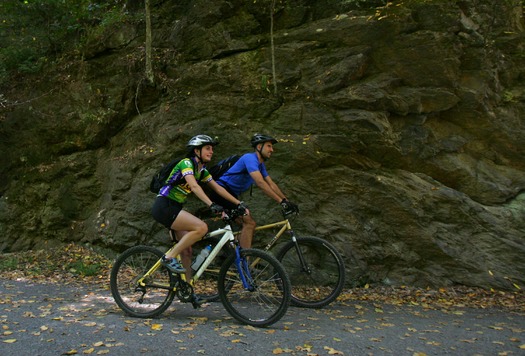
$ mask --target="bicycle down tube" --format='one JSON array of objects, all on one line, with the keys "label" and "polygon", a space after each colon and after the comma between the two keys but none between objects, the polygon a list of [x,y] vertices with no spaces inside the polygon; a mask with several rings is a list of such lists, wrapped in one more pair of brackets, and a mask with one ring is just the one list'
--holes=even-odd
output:
[{"label": "bicycle down tube", "polygon": [[[261,226],[260,227],[256,227],[255,231],[258,231],[275,227],[279,227],[282,225],[280,229],[276,234],[268,243],[263,250],[267,251],[271,248],[286,230],[290,230],[291,232],[291,226],[289,222],[289,220],[284,220],[279,222],[278,222]],[[295,238],[294,234],[292,236]]]},{"label": "bicycle down tube", "polygon": [[223,234],[223,235],[217,244],[213,249],[200,267],[195,273],[192,279],[193,282],[197,281],[206,269],[212,262],[229,240],[230,241],[234,241],[234,236],[230,225],[225,227],[214,231],[207,234],[203,239],[204,240],[218,235]]},{"label": "bicycle down tube", "polygon": [[[223,234],[223,235],[219,241],[215,246],[199,268],[194,274],[190,282],[193,286],[194,285],[226,244],[230,241],[234,241],[234,236],[232,232],[231,226],[227,226],[216,230],[207,234],[202,240],[204,241],[207,239]],[[241,266],[242,260],[240,256],[239,252],[236,248],[236,260],[235,264],[238,270],[240,278],[245,289],[250,290],[254,287],[248,283],[248,281],[244,275],[244,273],[241,273]],[[156,264],[152,269],[153,271],[158,265]],[[248,272],[249,274],[249,269],[244,272]],[[183,279],[186,277],[182,277]]]}]

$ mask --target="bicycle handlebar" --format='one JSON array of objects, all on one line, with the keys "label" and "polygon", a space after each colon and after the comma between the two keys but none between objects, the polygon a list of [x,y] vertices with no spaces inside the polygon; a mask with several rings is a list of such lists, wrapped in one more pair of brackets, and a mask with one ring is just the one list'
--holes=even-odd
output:
[{"label": "bicycle handlebar", "polygon": [[222,218],[224,222],[229,223],[233,222],[236,219],[241,216],[247,215],[246,214],[244,209],[239,209],[235,208],[237,209],[225,210],[224,213],[223,218]]},{"label": "bicycle handlebar", "polygon": [[283,216],[284,219],[288,219],[288,218],[293,216],[297,216],[300,214],[296,211],[282,209],[281,212]]},{"label": "bicycle handlebar", "polygon": [[[230,223],[234,221],[239,217],[246,215],[244,209],[239,209],[235,208],[237,209],[226,210],[224,211],[224,215],[222,219],[225,223]],[[287,219],[292,216],[296,216],[299,214],[297,211],[289,210],[282,209],[281,212],[284,218]]]}]

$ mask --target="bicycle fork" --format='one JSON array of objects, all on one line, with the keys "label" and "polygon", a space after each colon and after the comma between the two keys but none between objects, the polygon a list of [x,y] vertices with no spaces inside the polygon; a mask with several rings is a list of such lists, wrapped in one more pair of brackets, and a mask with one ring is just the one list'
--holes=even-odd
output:
[{"label": "bicycle fork", "polygon": [[302,271],[308,274],[311,274],[311,270],[305,260],[301,249],[297,241],[296,235],[292,229],[287,230],[291,236],[291,240],[293,241],[295,249],[299,258],[300,263]]},{"label": "bicycle fork", "polygon": [[235,248],[235,264],[237,269],[244,288],[245,289],[251,292],[255,291],[255,286],[253,282],[253,279],[251,275],[249,266],[248,262],[245,258],[241,257],[241,248]]}]

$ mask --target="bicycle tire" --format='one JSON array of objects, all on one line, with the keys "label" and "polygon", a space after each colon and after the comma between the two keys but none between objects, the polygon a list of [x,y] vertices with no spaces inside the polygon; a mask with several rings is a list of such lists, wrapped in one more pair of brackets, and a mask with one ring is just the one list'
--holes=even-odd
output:
[{"label": "bicycle tire", "polygon": [[[289,277],[282,265],[272,254],[256,249],[242,249],[240,253],[242,269],[238,270],[235,262],[236,256],[231,254],[222,266],[220,273],[218,287],[221,301],[228,313],[241,323],[256,327],[264,327],[274,324],[284,316],[290,303],[290,292],[291,286]],[[240,277],[241,273],[246,278],[250,280],[251,289],[245,289]],[[251,263],[248,274],[248,259]]]},{"label": "bicycle tire", "polygon": [[137,282],[164,254],[155,248],[148,246],[139,245],[128,249],[118,256],[112,268],[110,276],[110,287],[112,295],[117,305],[129,316],[145,318],[153,318],[164,312],[171,304],[175,296],[172,286],[174,285],[175,279],[172,275],[165,267],[161,266],[145,281],[146,287],[139,286]]},{"label": "bicycle tire", "polygon": [[309,308],[321,308],[333,302],[340,294],[344,286],[346,274],[344,260],[334,246],[325,240],[317,237],[297,237],[297,245],[301,250],[310,271],[307,271],[302,268],[296,248],[296,244],[292,241],[287,242],[280,250],[277,255],[277,259],[281,262],[289,275],[292,282],[291,303],[295,306]]}]

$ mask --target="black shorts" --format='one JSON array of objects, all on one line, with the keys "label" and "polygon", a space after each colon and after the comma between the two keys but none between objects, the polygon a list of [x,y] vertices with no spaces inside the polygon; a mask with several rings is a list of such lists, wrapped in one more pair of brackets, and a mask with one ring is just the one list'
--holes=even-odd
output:
[{"label": "black shorts", "polygon": [[[227,209],[234,209],[238,206],[237,205],[227,200],[211,189],[209,187],[207,190],[206,188],[206,193],[211,200],[215,203]],[[236,195],[229,191],[227,187],[222,187],[224,188],[233,196],[237,198]]]},{"label": "black shorts", "polygon": [[176,218],[182,209],[183,205],[180,203],[166,197],[162,196],[158,196],[155,201],[151,211],[152,215],[155,220],[163,225],[169,229],[171,229],[171,227]]}]

